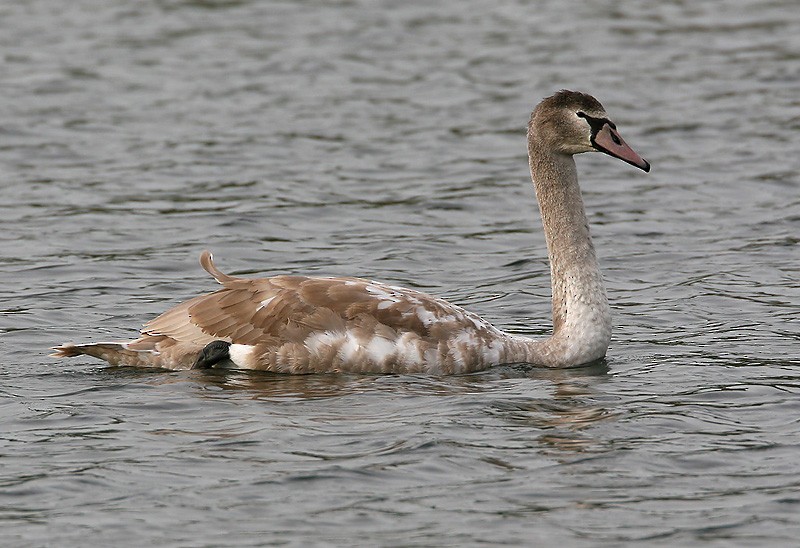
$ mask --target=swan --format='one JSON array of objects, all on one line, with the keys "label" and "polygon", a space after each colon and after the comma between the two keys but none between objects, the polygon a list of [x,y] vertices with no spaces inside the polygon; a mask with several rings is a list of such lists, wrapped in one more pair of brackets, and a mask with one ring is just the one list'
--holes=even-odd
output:
[{"label": "swan", "polygon": [[217,291],[196,297],[174,307],[144,325],[139,338],[129,341],[54,346],[52,357],[94,356],[115,365],[181,369],[228,368],[262,370],[284,373],[347,372],[454,374],[476,371],[498,364],[522,362],[547,367],[572,367],[604,358],[611,338],[611,313],[587,223],[573,155],[595,150],[620,159],[647,172],[651,165],[626,144],[598,100],[585,93],[563,90],[541,101],[532,112],[527,133],[530,171],[541,213],[551,269],[553,332],[549,338],[535,339],[502,331],[475,314],[423,292],[358,278],[282,275],[259,279],[233,277],[217,269],[208,250],[200,255],[201,266],[223,287]]}]

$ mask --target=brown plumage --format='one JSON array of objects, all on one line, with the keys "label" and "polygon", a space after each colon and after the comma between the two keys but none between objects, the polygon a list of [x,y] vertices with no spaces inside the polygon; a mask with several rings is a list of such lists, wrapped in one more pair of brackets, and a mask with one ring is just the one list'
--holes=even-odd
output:
[{"label": "brown plumage", "polygon": [[573,155],[598,150],[648,171],[650,165],[624,143],[597,100],[586,94],[563,91],[542,101],[533,112],[527,133],[530,168],[542,216],[551,267],[554,334],[541,341],[505,333],[475,315],[445,301],[417,291],[356,278],[326,278],[291,276],[251,279],[233,277],[218,271],[209,252],[201,254],[201,264],[224,288],[184,302],[144,325],[140,339],[124,342],[56,346],[55,358],[88,354],[118,365],[135,365],[180,369],[196,367],[230,367],[292,373],[333,372],[459,373],[478,370],[501,363],[525,362],[554,367],[574,366],[604,357],[611,335],[610,311],[586,221]]},{"label": "brown plumage", "polygon": [[141,338],[125,343],[98,343],[91,345],[64,345],[56,348],[55,357],[66,357],[87,354],[106,360],[115,365],[138,365],[178,369],[191,367],[200,351],[209,343],[218,340],[252,348],[252,360],[230,366],[294,373],[337,371],[420,372],[431,370],[427,360],[439,361],[442,374],[469,371],[484,363],[472,347],[476,343],[487,346],[501,333],[473,314],[421,292],[355,278],[318,278],[299,276],[279,276],[263,279],[236,278],[218,271],[208,251],[201,254],[201,264],[224,287],[216,292],[196,297],[177,306],[144,325]]}]

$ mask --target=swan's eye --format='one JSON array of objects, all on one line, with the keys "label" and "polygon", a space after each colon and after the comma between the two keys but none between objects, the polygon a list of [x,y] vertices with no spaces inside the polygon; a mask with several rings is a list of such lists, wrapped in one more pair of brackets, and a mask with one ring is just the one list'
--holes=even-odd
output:
[{"label": "swan's eye", "polygon": [[580,111],[579,111],[575,113],[578,117],[586,119],[587,117],[587,116],[584,112]]}]

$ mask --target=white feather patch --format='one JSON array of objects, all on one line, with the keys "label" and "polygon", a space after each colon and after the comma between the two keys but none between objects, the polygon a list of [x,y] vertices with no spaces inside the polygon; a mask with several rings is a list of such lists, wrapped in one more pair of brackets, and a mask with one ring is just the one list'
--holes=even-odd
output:
[{"label": "white feather patch", "polygon": [[255,354],[254,353],[255,347],[251,345],[237,344],[231,344],[228,350],[230,359],[238,368],[245,369],[253,369],[256,364]]},{"label": "white feather patch", "polygon": [[375,336],[370,340],[366,347],[366,351],[368,356],[371,361],[377,364],[383,364],[391,356],[396,352],[396,345],[391,341],[382,337]]},{"label": "white feather patch", "polygon": [[362,348],[359,340],[350,332],[346,332],[344,336],[344,340],[339,350],[339,355],[345,363],[355,362],[359,351]]}]

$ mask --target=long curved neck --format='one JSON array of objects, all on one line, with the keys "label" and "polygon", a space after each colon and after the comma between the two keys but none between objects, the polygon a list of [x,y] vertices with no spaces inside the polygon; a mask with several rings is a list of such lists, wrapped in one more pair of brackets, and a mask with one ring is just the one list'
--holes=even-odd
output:
[{"label": "long curved neck", "polygon": [[530,356],[531,361],[540,360],[546,365],[557,366],[577,365],[602,358],[607,350],[611,333],[611,317],[605,290],[589,231],[578,181],[576,167],[572,155],[552,152],[538,143],[534,137],[529,137],[529,162],[545,233],[551,270],[553,336],[530,349],[539,355]]}]

